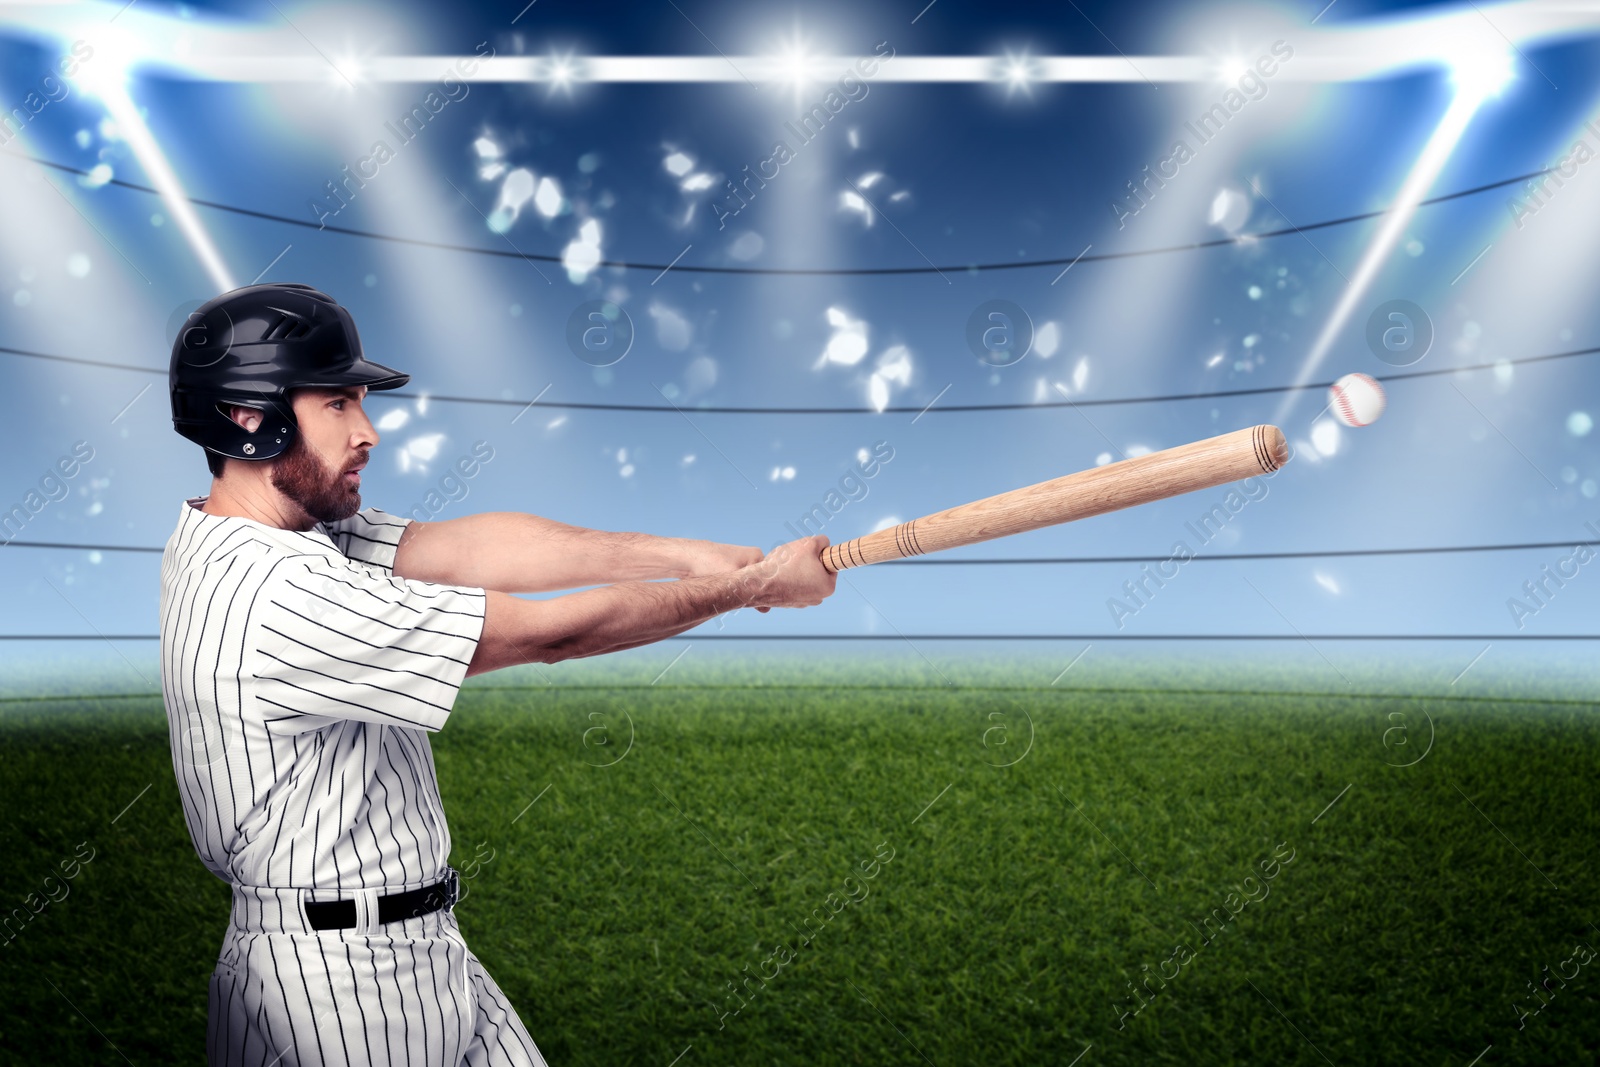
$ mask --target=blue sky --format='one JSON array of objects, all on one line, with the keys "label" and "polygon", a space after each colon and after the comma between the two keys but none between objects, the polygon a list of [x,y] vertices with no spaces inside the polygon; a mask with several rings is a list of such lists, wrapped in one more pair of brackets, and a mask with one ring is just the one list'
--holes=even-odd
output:
[{"label": "blue sky", "polygon": [[[1186,525],[1224,499],[1223,488],[951,553],[964,557],[1168,555],[1180,539],[1202,555],[1595,540],[1600,517],[1594,357],[1516,362],[1600,345],[1595,299],[1600,162],[1570,156],[1580,140],[1600,154],[1600,50],[1583,35],[1513,49],[1511,82],[1479,106],[1424,195],[1467,190],[1570,161],[1568,178],[1537,204],[1516,184],[1417,209],[1375,268],[1308,380],[1496,364],[1500,367],[1390,382],[1385,416],[1362,430],[1334,425],[1320,390],[1075,408],[1059,403],[1292,385],[1384,227],[1382,218],[1163,254],[1103,257],[1291,228],[1373,211],[1393,203],[1461,88],[1437,66],[1342,84],[1290,78],[1323,33],[1468,11],[1451,5],[1360,5],[1255,4],[977,5],[680,3],[595,6],[543,0],[531,7],[139,5],[116,20],[138,42],[215,27],[333,62],[326,78],[294,84],[198,81],[134,68],[125,89],[187,196],[314,225],[193,208],[227,278],[309,282],[352,308],[369,356],[414,375],[406,396],[369,402],[383,435],[364,486],[365,502],[405,514],[436,490],[455,492],[437,517],[508,508],[586,525],[771,546],[844,479],[856,492],[822,528],[833,539],[1114,459],[1276,419],[1296,446],[1296,459],[1202,545]],[[161,184],[93,85],[67,85],[2,148],[0,347],[159,370],[160,375],[0,354],[0,506],[46,499],[16,540],[150,547],[165,542],[183,500],[209,484],[200,452],[172,432],[163,382],[173,320],[218,287],[167,201],[134,186]],[[728,619],[724,633],[1593,633],[1589,568],[1561,548],[1488,553],[1190,563],[1142,604],[1124,598],[1139,564],[869,568],[819,609]],[[920,55],[1198,55],[1245,61],[1290,51],[1204,144],[1188,126],[1225,98],[1238,76],[1197,83],[931,84],[853,77],[844,104],[806,141],[792,127],[851,67],[806,83],[505,85],[445,78],[462,56],[766,55],[800,42],[809,54],[882,58],[880,70]],[[154,633],[158,556],[9,546],[0,551],[10,633]],[[0,20],[0,102],[12,109],[46,96],[71,40]],[[1368,348],[1368,317],[1397,298],[1422,307],[1435,335],[1422,360],[1397,369]],[[995,299],[1020,307],[1033,327],[1032,350],[1005,367],[979,359],[966,340],[974,310]],[[635,335],[619,362],[573,353],[567,323],[591,301],[621,307]],[[374,55],[438,56],[436,81],[399,84],[343,80]],[[686,269],[937,268],[904,275],[698,273]],[[837,415],[696,413],[706,406],[867,408]],[[499,251],[491,256],[317,230],[317,224]],[[440,479],[476,446],[494,453],[463,491]],[[1576,574],[1537,604],[1523,590],[1548,567]],[[348,167],[368,176],[336,212],[326,190]],[[770,176],[735,204],[725,183],[748,168]],[[76,447],[93,455],[60,484],[47,474]],[[87,40],[120,5],[79,7]],[[857,483],[850,474],[873,448],[893,456]],[[565,409],[559,403],[654,405],[653,412]],[[1128,199],[1147,166],[1170,176]],[[986,403],[1022,406],[990,413],[940,410]],[[1064,262],[1020,269],[967,269],[1034,260]],[[653,268],[586,267],[597,256]],[[420,106],[410,137],[394,128]]]}]

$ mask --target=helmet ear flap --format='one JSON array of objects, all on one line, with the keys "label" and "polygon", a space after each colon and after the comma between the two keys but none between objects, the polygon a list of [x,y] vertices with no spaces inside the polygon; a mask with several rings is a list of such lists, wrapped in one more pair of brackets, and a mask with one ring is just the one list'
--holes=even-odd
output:
[{"label": "helmet ear flap", "polygon": [[[198,431],[186,435],[198,440],[203,433],[205,448],[225,457],[253,461],[275,459],[292,445],[298,429],[291,406],[271,397],[250,398],[249,403],[237,397],[219,397],[215,393],[198,395],[180,392],[174,395],[175,422],[181,430]],[[234,419],[230,411],[237,407],[249,408],[262,414],[253,432]]]}]

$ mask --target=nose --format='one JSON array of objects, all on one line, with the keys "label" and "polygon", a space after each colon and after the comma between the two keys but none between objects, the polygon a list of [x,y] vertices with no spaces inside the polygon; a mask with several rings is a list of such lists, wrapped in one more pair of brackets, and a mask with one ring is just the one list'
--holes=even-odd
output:
[{"label": "nose", "polygon": [[370,448],[376,445],[380,441],[380,436],[365,411],[361,409],[361,417],[359,423],[353,428],[352,441],[353,447],[357,449]]}]

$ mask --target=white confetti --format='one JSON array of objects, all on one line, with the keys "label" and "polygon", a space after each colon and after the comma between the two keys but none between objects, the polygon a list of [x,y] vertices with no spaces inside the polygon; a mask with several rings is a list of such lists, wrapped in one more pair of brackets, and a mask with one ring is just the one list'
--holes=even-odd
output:
[{"label": "white confetti", "polygon": [[896,382],[901,385],[909,385],[912,369],[911,352],[905,345],[893,345],[880,356],[876,373],[888,381]]},{"label": "white confetti", "polygon": [[1316,452],[1322,456],[1334,456],[1338,450],[1341,434],[1339,426],[1335,421],[1323,419],[1315,423],[1311,430],[1311,442]]},{"label": "white confetti", "polygon": [[1040,326],[1035,333],[1032,348],[1033,352],[1042,358],[1049,358],[1054,355],[1058,348],[1060,339],[1058,324],[1053,321],[1047,321]]},{"label": "white confetti", "polygon": [[674,152],[665,157],[663,164],[666,170],[676,177],[682,177],[690,172],[695,164],[693,158],[682,152]]},{"label": "white confetti", "polygon": [[869,400],[874,409],[879,412],[883,411],[889,400],[889,389],[888,384],[881,375],[874,373],[869,380]]},{"label": "white confetti", "polygon": [[414,469],[422,473],[426,473],[429,462],[437,456],[441,444],[445,439],[444,433],[433,433],[414,437],[402,446],[397,457],[401,472],[406,473]]},{"label": "white confetti", "polygon": [[648,313],[655,322],[657,343],[667,351],[684,351],[692,341],[692,329],[689,322],[676,310],[662,303],[653,302],[649,305]]},{"label": "white confetti", "polygon": [[868,335],[867,324],[862,320],[853,319],[839,307],[828,307],[826,314],[829,323],[835,329],[817,365],[829,362],[852,366],[860,362],[868,351]]},{"label": "white confetti", "polygon": [[745,232],[736,238],[729,247],[729,254],[732,258],[743,261],[747,261],[756,257],[764,249],[764,240],[759,233],[751,232]]},{"label": "white confetti", "polygon": [[870,227],[873,223],[873,213],[870,206],[865,199],[855,192],[847,189],[840,193],[840,210],[860,213],[866,225]]},{"label": "white confetti", "polygon": [[540,179],[537,190],[534,196],[534,204],[537,211],[546,218],[552,218],[559,214],[562,204],[562,195],[556,182],[548,176]]},{"label": "white confetti", "polygon": [[578,237],[568,244],[563,253],[563,265],[568,272],[570,280],[577,284],[582,283],[601,260],[601,229],[598,221],[590,218],[580,226]]},{"label": "white confetti", "polygon": [[516,168],[508,173],[501,187],[499,205],[515,213],[534,195],[535,189],[534,175],[527,168]]}]

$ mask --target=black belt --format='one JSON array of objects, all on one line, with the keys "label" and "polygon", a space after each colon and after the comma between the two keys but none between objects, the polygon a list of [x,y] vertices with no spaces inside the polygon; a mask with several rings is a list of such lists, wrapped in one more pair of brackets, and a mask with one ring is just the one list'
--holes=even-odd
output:
[{"label": "black belt", "polygon": [[[397,894],[378,897],[377,922],[382,925],[428,914],[454,905],[459,899],[459,880],[457,872],[451,867],[444,879],[436,884]],[[343,929],[357,926],[357,902],[352,899],[304,903],[306,919],[313,930]]]}]

